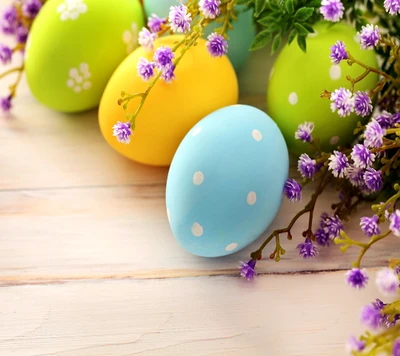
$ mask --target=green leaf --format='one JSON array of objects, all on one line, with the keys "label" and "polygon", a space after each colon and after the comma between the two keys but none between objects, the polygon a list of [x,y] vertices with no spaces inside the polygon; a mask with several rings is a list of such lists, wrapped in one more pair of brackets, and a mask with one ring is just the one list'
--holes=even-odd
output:
[{"label": "green leaf", "polygon": [[306,23],[302,23],[303,27],[305,27],[309,33],[315,33],[314,29],[313,28],[310,24]]},{"label": "green leaf", "polygon": [[307,1],[307,5],[308,7],[319,8],[321,5],[321,0],[313,0],[308,2]]},{"label": "green leaf", "polygon": [[294,23],[294,26],[297,31],[299,35],[304,36],[306,36],[309,32],[304,26],[298,23]]},{"label": "green leaf", "polygon": [[274,38],[271,51],[272,54],[276,52],[280,46],[281,44],[281,33],[278,33]]},{"label": "green leaf", "polygon": [[314,11],[314,8],[308,7],[305,7],[298,9],[294,16],[295,20],[302,22],[305,21],[311,17]]},{"label": "green leaf", "polygon": [[293,28],[288,37],[288,42],[290,45],[296,36],[297,34],[297,31],[294,29]]},{"label": "green leaf", "polygon": [[285,7],[287,11],[289,14],[293,14],[294,10],[294,0],[286,0],[285,3]]},{"label": "green leaf", "polygon": [[251,0],[236,0],[235,3],[235,5],[247,5],[252,2],[251,1]]},{"label": "green leaf", "polygon": [[266,30],[264,30],[257,34],[252,43],[250,47],[250,51],[252,51],[257,50],[266,46],[267,45],[268,45],[272,38],[272,34],[270,31]]},{"label": "green leaf", "polygon": [[306,52],[306,36],[302,36],[298,35],[297,40],[299,47],[304,51],[302,52]]},{"label": "green leaf", "polygon": [[255,9],[254,16],[257,17],[260,15],[260,14],[265,8],[267,4],[267,0],[255,0]]},{"label": "green leaf", "polygon": [[276,16],[267,15],[267,16],[262,17],[259,21],[258,19],[258,23],[265,27],[269,27],[280,22],[280,18],[279,18]]}]

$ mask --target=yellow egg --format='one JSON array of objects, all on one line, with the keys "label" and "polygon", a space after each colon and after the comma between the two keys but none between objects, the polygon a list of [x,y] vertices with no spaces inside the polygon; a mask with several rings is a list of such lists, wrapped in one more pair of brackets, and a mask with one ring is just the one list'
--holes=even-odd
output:
[{"label": "yellow egg", "polygon": [[[124,60],[114,73],[106,87],[99,107],[99,122],[102,133],[108,143],[121,154],[133,160],[146,164],[160,166],[168,166],[171,162],[177,148],[188,131],[201,119],[217,109],[237,103],[238,99],[238,83],[233,67],[226,56],[219,58],[212,58],[207,51],[204,40],[199,38],[197,46],[190,48],[179,63],[175,71],[176,79],[169,84],[160,79],[151,90],[136,120],[136,127],[129,144],[120,143],[113,135],[113,126],[118,121],[126,121],[125,114],[135,112],[140,102],[140,98],[134,98],[128,106],[128,110],[124,112],[123,107],[116,105],[122,90],[132,94],[146,91],[150,82],[144,82],[137,74],[137,63],[142,56],[151,61],[154,53],[140,47]],[[155,43],[155,49],[161,46],[173,46],[184,37],[176,35],[159,38]],[[179,57],[180,49],[175,55]]]}]

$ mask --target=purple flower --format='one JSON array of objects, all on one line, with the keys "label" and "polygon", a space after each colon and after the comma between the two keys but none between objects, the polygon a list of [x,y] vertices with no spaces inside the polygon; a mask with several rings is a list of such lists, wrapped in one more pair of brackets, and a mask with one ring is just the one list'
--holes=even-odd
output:
[{"label": "purple flower", "polygon": [[360,225],[362,230],[366,235],[366,236],[370,237],[381,234],[381,230],[378,224],[378,220],[379,220],[377,215],[373,215],[372,217],[361,217],[360,221]]},{"label": "purple flower", "polygon": [[381,127],[378,122],[374,119],[372,119],[366,126],[366,128],[364,132],[364,136],[365,140],[364,142],[366,146],[373,147],[381,147],[383,144],[383,138],[386,134],[386,130]]},{"label": "purple flower", "polygon": [[297,249],[299,249],[299,256],[300,256],[305,259],[308,259],[313,258],[318,254],[317,247],[312,243],[310,239],[307,238],[304,243],[301,243],[297,245]]},{"label": "purple flower", "polygon": [[400,338],[398,338],[398,340],[397,338],[393,344],[392,352],[392,356],[400,356]]},{"label": "purple flower", "polygon": [[321,4],[320,11],[326,21],[337,22],[343,17],[344,11],[344,7],[341,1],[339,0],[322,0]]},{"label": "purple flower", "polygon": [[18,15],[17,9],[13,6],[9,6],[4,12],[1,21],[1,27],[4,34],[14,34],[19,24]]},{"label": "purple flower", "polygon": [[375,159],[375,155],[365,146],[361,144],[356,144],[353,148],[351,153],[351,157],[354,162],[354,167],[365,168],[371,166]]},{"label": "purple flower", "polygon": [[369,278],[367,274],[365,269],[353,268],[352,269],[346,272],[347,280],[346,279],[347,282],[351,287],[361,289],[365,287],[367,283]]},{"label": "purple flower", "polygon": [[394,126],[397,124],[400,124],[400,112],[396,112],[398,113],[394,113],[392,116],[392,117],[391,121],[393,127]]},{"label": "purple flower", "polygon": [[317,165],[315,160],[311,159],[308,155],[304,153],[299,157],[298,164],[298,170],[303,178],[310,179],[314,177],[316,170]]},{"label": "purple flower", "polygon": [[7,96],[9,97],[4,97],[0,99],[0,105],[3,112],[9,112],[11,110],[12,104],[11,102],[12,98],[11,96]]},{"label": "purple flower", "polygon": [[400,14],[400,0],[385,0],[384,3],[385,10],[391,15]]},{"label": "purple flower", "polygon": [[355,111],[357,115],[364,117],[370,114],[371,114],[373,108],[371,100],[367,92],[357,91],[354,96],[355,107]]},{"label": "purple flower", "polygon": [[390,113],[386,111],[384,111],[378,115],[375,116],[375,119],[383,129],[388,129],[392,127],[393,127],[394,122],[393,121],[393,115]]},{"label": "purple flower", "polygon": [[218,0],[200,0],[198,3],[200,11],[201,11],[205,18],[215,19],[220,13],[219,7],[222,1]]},{"label": "purple flower", "polygon": [[363,351],[366,345],[365,342],[358,340],[356,337],[352,336],[348,339],[348,341],[346,347],[346,351],[349,355],[353,355],[353,353],[354,351],[359,352]]},{"label": "purple flower", "polygon": [[42,6],[42,5],[41,1],[37,0],[24,0],[24,2],[22,5],[22,12],[25,17],[32,19],[36,17],[40,10]]},{"label": "purple flower", "polygon": [[157,34],[155,33],[150,32],[147,28],[141,28],[143,29],[139,32],[138,41],[141,46],[147,50],[152,51],[154,48],[154,42],[157,37]]},{"label": "purple flower", "polygon": [[161,31],[162,25],[166,23],[166,18],[159,18],[156,14],[152,14],[148,19],[147,25],[149,28],[151,32],[156,33],[160,31]]},{"label": "purple flower", "polygon": [[0,44],[0,60],[3,64],[7,64],[11,62],[12,56],[12,50],[8,47],[2,44]]},{"label": "purple flower", "polygon": [[370,191],[375,192],[381,189],[382,189],[383,183],[382,177],[382,173],[380,170],[378,171],[372,168],[367,168],[364,174],[364,180],[367,187]]},{"label": "purple flower", "polygon": [[172,60],[174,57],[174,53],[170,47],[161,47],[156,50],[156,51],[153,58],[156,64],[157,68],[163,70],[167,70],[173,65]]},{"label": "purple flower", "polygon": [[328,231],[322,228],[318,228],[314,234],[317,244],[321,246],[326,247],[330,245],[330,240]]},{"label": "purple flower", "polygon": [[113,126],[113,136],[115,136],[119,142],[126,144],[130,144],[130,137],[132,134],[131,126],[130,122],[116,122],[118,123]]},{"label": "purple flower", "polygon": [[355,104],[354,97],[352,96],[352,92],[348,89],[342,87],[338,89],[331,93],[330,101],[331,99],[331,108],[332,112],[338,111],[338,116],[345,117],[351,114],[354,110]]},{"label": "purple flower", "polygon": [[284,188],[284,193],[289,200],[293,202],[296,202],[301,200],[302,196],[302,186],[295,180],[291,178],[288,178],[286,182]]},{"label": "purple flower", "polygon": [[400,210],[398,209],[396,209],[391,215],[389,219],[390,221],[389,229],[391,230],[394,235],[400,237]]},{"label": "purple flower", "polygon": [[327,232],[330,239],[333,239],[339,236],[344,227],[343,223],[337,215],[333,215],[329,216],[325,213],[321,215],[320,226],[320,228],[326,231]]},{"label": "purple flower", "polygon": [[363,180],[364,170],[361,168],[357,167],[354,165],[349,165],[349,166],[346,170],[346,176],[349,181],[352,185],[357,187],[362,185],[363,183],[364,185],[364,178]]},{"label": "purple flower", "polygon": [[168,69],[164,69],[162,74],[161,77],[166,83],[171,83],[174,78],[175,80],[175,73],[174,75],[175,65],[171,65]]},{"label": "purple flower", "polygon": [[26,43],[28,37],[29,31],[26,27],[21,24],[17,29],[16,32],[16,38],[18,43]]},{"label": "purple flower", "polygon": [[348,53],[346,52],[346,48],[344,43],[342,41],[338,41],[329,49],[331,49],[331,53],[330,56],[331,60],[334,64],[338,64],[343,60],[348,58]]},{"label": "purple flower", "polygon": [[241,276],[249,281],[253,280],[254,278],[257,274],[255,270],[256,260],[252,259],[246,263],[241,261],[241,265],[239,267],[241,270]]},{"label": "purple flower", "polygon": [[398,295],[400,282],[399,277],[396,273],[394,269],[385,267],[379,271],[378,272],[376,278],[376,284],[379,291],[381,293],[386,296],[393,296]]},{"label": "purple flower", "polygon": [[206,46],[208,51],[212,57],[220,57],[226,54],[227,52],[228,44],[227,42],[222,35],[216,34],[218,33],[213,32],[207,37],[208,41],[206,42]]},{"label": "purple flower", "polygon": [[329,157],[329,161],[330,161],[328,166],[329,170],[331,170],[333,175],[340,178],[344,177],[346,170],[346,169],[349,165],[347,156],[342,153],[343,152],[337,151],[335,150],[331,156]]},{"label": "purple flower", "polygon": [[141,57],[138,62],[137,67],[138,74],[144,81],[148,81],[153,77],[155,73],[154,74],[155,63],[149,61],[145,58]]},{"label": "purple flower", "polygon": [[170,9],[169,16],[168,21],[169,19],[171,29],[175,32],[184,33],[188,31],[190,31],[191,25],[190,26],[191,19],[192,21],[191,15],[188,11],[187,7],[184,5],[179,5],[177,6],[171,6]]},{"label": "purple flower", "polygon": [[303,122],[305,123],[299,125],[297,130],[295,133],[295,139],[299,139],[304,142],[312,142],[313,139],[311,134],[314,128],[314,123],[310,122]]},{"label": "purple flower", "polygon": [[361,312],[361,322],[368,328],[372,330],[376,330],[383,326],[383,316],[380,309],[379,310],[376,306],[369,304],[365,306],[364,306]]},{"label": "purple flower", "polygon": [[379,41],[381,37],[378,26],[370,24],[367,25],[362,27],[361,31],[359,32],[359,36],[360,42],[362,49],[371,49],[375,47]]}]

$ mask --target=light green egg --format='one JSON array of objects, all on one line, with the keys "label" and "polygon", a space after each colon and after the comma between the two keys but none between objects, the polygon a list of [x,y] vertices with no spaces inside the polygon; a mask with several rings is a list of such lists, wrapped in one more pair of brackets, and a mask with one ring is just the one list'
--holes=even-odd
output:
[{"label": "light green egg", "polygon": [[104,89],[109,79],[116,68],[125,57],[138,46],[138,33],[144,24],[143,11],[138,0],[113,0],[111,5],[110,0],[50,0],[45,3],[33,25],[27,43],[25,68],[28,83],[32,93],[38,101],[52,109],[64,112],[79,112],[98,106]]},{"label": "light green egg", "polygon": [[[350,88],[350,82],[346,79],[347,75],[355,78],[363,73],[364,69],[357,65],[349,66],[345,60],[338,65],[334,65],[330,59],[330,47],[339,40],[343,41],[353,57],[374,68],[378,68],[377,60],[375,52],[371,50],[362,50],[358,42],[355,29],[348,25],[342,23],[334,24],[320,23],[314,26],[316,33],[307,37],[307,53],[303,52],[295,42],[283,49],[277,58],[271,71],[267,91],[267,113],[273,118],[280,128],[285,138],[290,151],[296,154],[300,154],[307,151],[308,145],[294,138],[294,136],[299,124],[306,122],[314,122],[315,126],[312,137],[319,137],[323,150],[330,151],[340,145],[349,144],[354,138],[353,131],[357,122],[361,118],[353,114],[347,117],[342,117],[330,110],[330,99],[320,97],[323,90],[333,91],[341,87]],[[375,88],[379,76],[372,73],[361,82],[356,85],[355,90],[370,90]]]}]

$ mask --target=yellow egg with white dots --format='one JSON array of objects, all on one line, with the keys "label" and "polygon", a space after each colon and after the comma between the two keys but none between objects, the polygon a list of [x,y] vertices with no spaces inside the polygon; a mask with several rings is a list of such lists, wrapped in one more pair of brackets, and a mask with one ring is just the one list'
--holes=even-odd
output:
[{"label": "yellow egg with white dots", "polygon": [[[158,80],[147,96],[143,106],[136,119],[136,127],[129,144],[119,143],[113,133],[113,126],[119,121],[126,121],[126,113],[132,113],[136,111],[140,103],[140,98],[131,99],[126,112],[117,103],[122,90],[132,94],[144,92],[151,82],[145,82],[137,75],[137,66],[139,59],[143,57],[151,61],[155,51],[148,51],[141,47],[135,50],[116,70],[110,80],[104,92],[99,109],[99,122],[102,133],[107,142],[118,152],[128,158],[141,163],[158,166],[168,166],[171,162],[177,148],[181,141],[189,130],[201,119],[217,109],[237,103],[238,99],[238,84],[235,72],[229,60],[226,56],[219,58],[212,58],[206,48],[206,43],[205,39],[199,39],[197,45],[188,49],[175,69],[176,78],[170,83]],[[160,38],[155,41],[155,50],[163,45],[173,47],[179,41],[183,39],[179,34]],[[175,54],[177,59],[180,54],[180,48]]]}]

